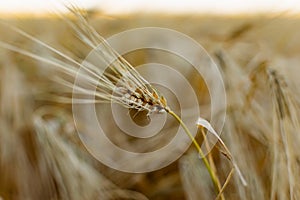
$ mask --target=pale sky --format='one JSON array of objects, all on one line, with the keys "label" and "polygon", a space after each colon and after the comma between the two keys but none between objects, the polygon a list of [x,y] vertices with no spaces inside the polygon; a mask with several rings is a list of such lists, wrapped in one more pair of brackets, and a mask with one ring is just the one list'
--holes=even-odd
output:
[{"label": "pale sky", "polygon": [[287,11],[300,14],[300,0],[184,0],[111,0],[44,0],[0,0],[0,14],[15,13],[19,12],[26,13],[39,13],[56,11],[60,11],[64,10],[64,4],[72,3],[85,8],[100,8],[110,14],[119,13],[142,12],[161,12],[182,13],[186,12],[199,13],[241,13],[264,12],[283,12]]}]

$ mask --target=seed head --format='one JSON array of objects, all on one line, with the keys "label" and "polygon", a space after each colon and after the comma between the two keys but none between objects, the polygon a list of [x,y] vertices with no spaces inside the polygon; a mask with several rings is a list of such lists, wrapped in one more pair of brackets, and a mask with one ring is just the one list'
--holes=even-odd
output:
[{"label": "seed head", "polygon": [[[69,10],[75,15],[78,20],[75,22],[68,21],[82,41],[87,45],[92,48],[96,58],[101,59],[100,63],[97,60],[97,65],[88,62],[84,62],[80,67],[85,73],[79,74],[85,85],[97,86],[96,91],[92,93],[98,98],[98,101],[105,102],[112,102],[117,103],[127,108],[134,109],[138,111],[147,111],[148,115],[155,113],[163,113],[169,111],[166,100],[155,88],[138,73],[134,67],[129,63],[110,46],[105,39],[98,34],[87,22],[83,14],[73,7]],[[73,90],[77,93],[83,92],[91,94],[91,91],[81,86],[74,86]],[[105,68],[105,66],[109,66],[109,68]]]}]

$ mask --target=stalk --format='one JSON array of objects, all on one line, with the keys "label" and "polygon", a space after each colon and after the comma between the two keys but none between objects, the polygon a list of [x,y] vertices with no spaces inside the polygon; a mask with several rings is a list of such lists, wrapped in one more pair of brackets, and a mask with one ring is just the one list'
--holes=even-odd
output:
[{"label": "stalk", "polygon": [[200,147],[200,146],[191,133],[185,124],[178,115],[171,110],[167,110],[167,112],[177,120],[180,124],[186,133],[192,141],[198,152],[199,156],[201,156],[206,167],[213,182],[215,188],[218,193],[220,193],[220,190],[217,177],[210,165],[208,161]]}]

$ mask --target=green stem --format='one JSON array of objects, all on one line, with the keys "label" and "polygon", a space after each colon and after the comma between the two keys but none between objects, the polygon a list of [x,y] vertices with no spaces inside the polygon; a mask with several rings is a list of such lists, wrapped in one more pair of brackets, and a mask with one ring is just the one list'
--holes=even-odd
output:
[{"label": "green stem", "polygon": [[220,190],[216,176],[209,163],[203,152],[200,147],[198,143],[193,136],[185,124],[177,114],[170,110],[166,111],[175,118],[180,124],[186,133],[192,141],[203,161],[208,171],[213,182],[214,186],[218,193],[220,192]]}]

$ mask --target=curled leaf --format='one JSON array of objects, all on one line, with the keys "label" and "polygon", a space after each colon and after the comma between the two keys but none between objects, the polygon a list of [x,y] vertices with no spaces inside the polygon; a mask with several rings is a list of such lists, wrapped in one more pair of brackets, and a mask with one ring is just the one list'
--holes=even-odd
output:
[{"label": "curled leaf", "polygon": [[227,147],[223,141],[208,121],[200,117],[199,117],[196,123],[198,127],[203,127],[208,130],[209,134],[210,133],[217,138],[221,145],[224,149],[225,150],[223,154],[230,160],[233,166],[237,172],[239,177],[241,181],[244,186],[247,186],[247,183],[240,170],[236,163]]}]

